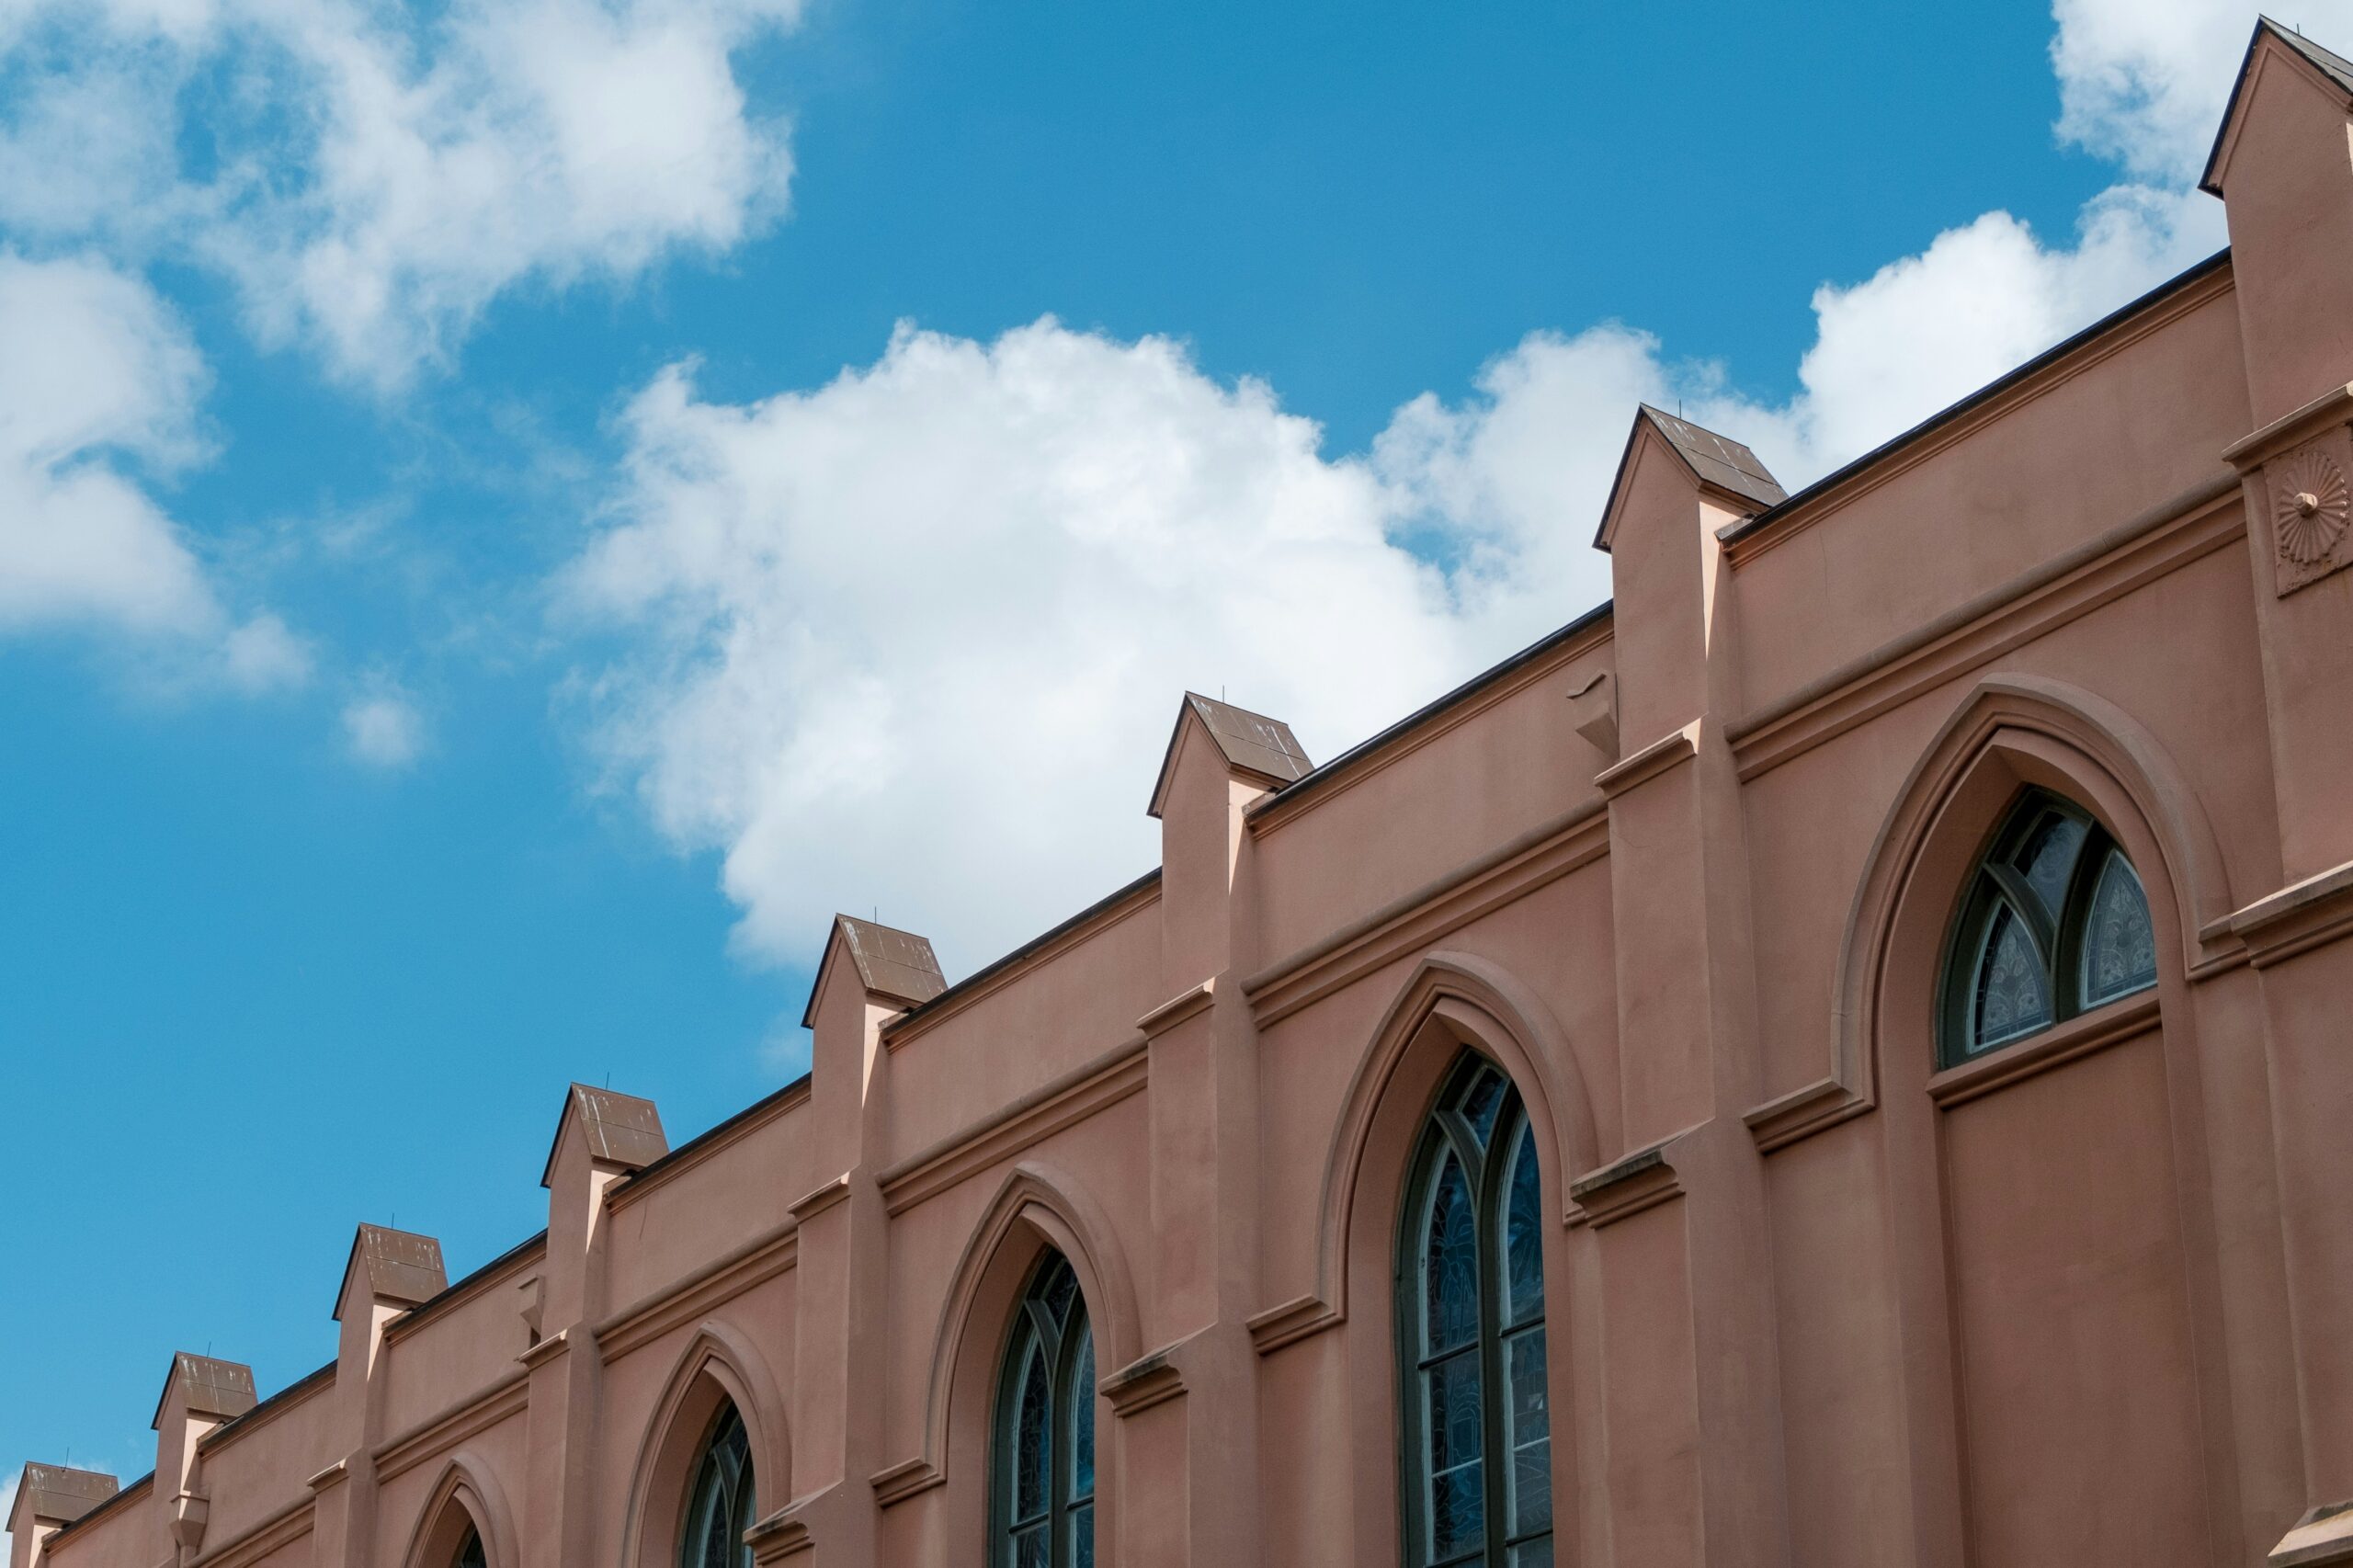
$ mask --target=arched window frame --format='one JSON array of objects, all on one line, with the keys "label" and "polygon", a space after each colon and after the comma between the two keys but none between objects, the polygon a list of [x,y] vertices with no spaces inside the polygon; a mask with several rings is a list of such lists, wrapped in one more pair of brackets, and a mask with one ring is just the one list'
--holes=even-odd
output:
[{"label": "arched window frame", "polygon": [[[1410,1568],[1528,1568],[1550,1562],[1558,1518],[1552,1493],[1547,1305],[1543,1287],[1540,1142],[1517,1088],[1494,1062],[1468,1051],[1447,1076],[1407,1175],[1395,1253],[1395,1315],[1400,1426],[1400,1491],[1403,1562]],[[1425,1266],[1431,1213],[1449,1157],[1460,1164],[1470,1187],[1478,1289],[1476,1330],[1470,1347],[1478,1370],[1482,1520],[1478,1545],[1449,1551],[1433,1538],[1432,1517],[1437,1459],[1430,1441],[1427,1376],[1435,1366],[1463,1354],[1460,1344],[1430,1348]],[[1519,1387],[1536,1395],[1532,1409],[1512,1403],[1514,1358],[1533,1350]],[[1510,1202],[1523,1168],[1535,1196],[1531,1213],[1515,1214]],[[1523,1488],[1542,1487],[1541,1521],[1522,1518]],[[1533,1270],[1515,1284],[1510,1267],[1520,1241]],[[1541,1419],[1542,1432],[1532,1439],[1522,1423],[1530,1414]]]},{"label": "arched window frame", "polygon": [[[1098,1480],[1096,1461],[1097,1377],[1096,1339],[1084,1290],[1072,1265],[1061,1253],[1050,1249],[1039,1259],[1019,1296],[1001,1356],[991,1426],[988,1537],[990,1568],[1091,1568],[1096,1560]],[[1047,1472],[1042,1511],[1022,1509],[1019,1503],[1022,1402],[1032,1355],[1043,1361]],[[1024,1553],[1027,1541],[1042,1533],[1043,1557]]]},{"label": "arched window frame", "polygon": [[754,1521],[756,1491],[748,1430],[733,1402],[723,1402],[698,1449],[684,1508],[676,1559],[679,1568],[752,1568],[753,1554],[743,1538]]},{"label": "arched window frame", "polygon": [[[2123,1000],[2155,985],[2155,943],[2146,892],[2128,853],[2090,812],[2045,789],[2029,789],[2010,805],[1977,860],[1952,919],[1938,983],[1938,1063],[1951,1068],[2035,1038],[2070,1018]],[[1980,983],[1990,945],[1997,939],[2006,917],[2022,930],[2039,964],[2045,1010],[2038,1021],[1991,1039],[1979,1040]],[[2125,877],[2149,944],[2148,969],[2120,987],[2095,994],[2085,971],[2086,941],[2102,884],[2113,867]],[[2046,832],[2075,835],[2063,881],[2037,881],[2031,871],[2035,858],[2029,852]]]},{"label": "arched window frame", "polygon": [[487,1568],[486,1551],[480,1532],[470,1528],[454,1560],[455,1568]]}]

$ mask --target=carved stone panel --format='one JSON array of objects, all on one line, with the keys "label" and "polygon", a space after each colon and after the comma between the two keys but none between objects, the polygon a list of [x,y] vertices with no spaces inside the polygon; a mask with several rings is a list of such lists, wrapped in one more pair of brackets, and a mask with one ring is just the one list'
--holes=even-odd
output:
[{"label": "carved stone panel", "polygon": [[2288,450],[2266,465],[2265,483],[2271,532],[2276,592],[2283,597],[2353,562],[2353,539],[2348,539],[2348,522],[2353,520],[2353,491],[2348,490],[2347,469],[2353,466],[2353,449],[2341,426],[2312,441]]}]

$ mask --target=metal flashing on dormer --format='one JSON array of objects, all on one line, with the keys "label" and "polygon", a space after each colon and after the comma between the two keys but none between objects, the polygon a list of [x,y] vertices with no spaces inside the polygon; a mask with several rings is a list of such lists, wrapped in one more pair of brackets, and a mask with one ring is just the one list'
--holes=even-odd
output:
[{"label": "metal flashing on dormer", "polygon": [[447,1288],[447,1278],[439,1243],[431,1237],[364,1223],[358,1227],[332,1316],[338,1322],[355,1271],[366,1269],[370,1298],[407,1308],[431,1299]]},{"label": "metal flashing on dormer", "polygon": [[1646,403],[1641,403],[1629,433],[1594,540],[1595,547],[1608,551],[1620,497],[1635,453],[1646,428],[1654,433],[1702,486],[1719,493],[1755,515],[1777,506],[1788,499],[1786,491],[1748,446]]},{"label": "metal flashing on dormer", "polygon": [[45,1463],[27,1462],[21,1472],[16,1507],[29,1509],[32,1519],[64,1525],[78,1519],[119,1491],[118,1479],[110,1474]]},{"label": "metal flashing on dormer", "polygon": [[591,1158],[598,1162],[635,1169],[656,1161],[669,1151],[656,1106],[649,1100],[574,1083],[570,1086],[542,1175],[541,1187],[551,1186],[553,1164],[567,1123],[575,1116],[581,1120]]},{"label": "metal flashing on dormer", "polygon": [[175,1380],[186,1384],[186,1408],[190,1416],[229,1421],[248,1412],[257,1402],[254,1375],[249,1366],[181,1351],[176,1354],[150,1426],[158,1430]]},{"label": "metal flashing on dormer", "polygon": [[847,952],[867,994],[914,1008],[948,989],[941,967],[927,937],[849,915],[838,915],[813,983],[801,1022],[803,1028],[813,1027],[816,1003],[836,949]]},{"label": "metal flashing on dormer", "polygon": [[1230,768],[1276,790],[1298,780],[1313,771],[1313,766],[1288,723],[1188,691],[1184,696],[1148,809],[1149,816],[1161,817],[1178,746],[1188,717],[1198,719],[1221,752]]}]

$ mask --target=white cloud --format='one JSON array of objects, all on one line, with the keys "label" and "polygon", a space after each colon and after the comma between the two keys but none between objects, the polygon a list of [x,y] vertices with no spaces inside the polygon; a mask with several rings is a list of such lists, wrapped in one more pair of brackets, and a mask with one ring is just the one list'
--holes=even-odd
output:
[{"label": "white cloud", "polygon": [[1816,291],[1817,335],[1786,403],[1745,398],[1714,364],[1673,359],[1652,335],[1619,324],[1530,335],[1483,369],[1469,400],[1412,399],[1362,456],[1337,458],[1262,384],[1218,385],[1165,339],[1122,343],[1040,322],[986,345],[903,329],[877,363],[818,389],[735,406],[701,400],[689,365],[665,371],[635,399],[621,426],[629,450],[604,527],[564,584],[575,613],[634,629],[634,652],[585,686],[591,732],[606,757],[681,847],[719,849],[748,952],[807,959],[832,909],[869,907],[936,937],[955,970],[986,959],[1153,861],[1157,845],[1142,809],[1181,688],[1216,689],[1294,722],[1313,756],[1325,756],[1606,595],[1608,562],[1586,548],[1636,401],[1662,402],[1752,442],[1792,489],[1870,449],[2219,246],[2222,209],[2188,188],[2254,11],[2239,5],[2062,2],[2055,46],[2070,137],[2119,162],[2127,177],[2087,205],[2066,243],[2046,243],[2009,213],[1986,212],[1859,282]]},{"label": "white cloud", "polygon": [[175,681],[219,679],[247,690],[295,683],[308,672],[307,653],[279,620],[267,615],[239,624],[222,605],[185,533],[134,476],[138,470],[167,475],[204,454],[195,418],[207,379],[201,359],[177,320],[146,285],[92,259],[34,261],[0,250],[0,632],[54,627],[128,632],[131,646]]},{"label": "white cloud", "polygon": [[785,126],[753,112],[733,71],[733,52],[762,34],[795,25],[801,0],[463,0],[432,20],[347,0],[191,0],[85,6],[21,0],[0,7],[0,60],[14,75],[0,119],[0,217],[25,233],[73,239],[95,235],[141,255],[177,255],[219,267],[236,282],[263,342],[311,346],[338,376],[388,389],[449,357],[494,298],[529,280],[561,288],[590,276],[626,282],[676,253],[722,253],[781,211],[791,167]]},{"label": "white cloud", "polygon": [[341,717],[347,751],[353,759],[367,766],[390,771],[412,767],[423,751],[426,739],[424,717],[412,698],[394,685],[379,681],[369,690],[352,698],[343,708]]}]

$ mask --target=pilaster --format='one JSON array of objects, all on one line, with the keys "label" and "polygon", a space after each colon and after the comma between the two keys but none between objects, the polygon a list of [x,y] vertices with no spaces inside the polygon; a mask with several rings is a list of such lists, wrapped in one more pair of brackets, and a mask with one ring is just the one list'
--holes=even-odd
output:
[{"label": "pilaster", "polygon": [[1625,1412],[1626,1451],[1611,1454],[1611,1485],[1643,1494],[1612,1497],[1649,1562],[1766,1567],[1787,1560],[1776,1340],[1770,1297],[1755,1284],[1769,1278],[1762,1161],[1740,1117],[1759,1082],[1745,809],[1724,728],[1740,711],[1734,586],[1718,533],[1780,499],[1781,489],[1745,447],[1648,407],[1637,415],[1599,537],[1612,559],[1618,649],[1612,710],[1586,715],[1588,739],[1614,741],[1620,758],[1596,779],[1608,801],[1625,1156],[1598,1173],[1569,1173],[1598,1234],[1609,1358],[1659,1381],[1644,1410]]},{"label": "pilaster", "polygon": [[156,1512],[162,1562],[185,1564],[199,1554],[209,1521],[210,1497],[202,1471],[200,1443],[211,1431],[252,1409],[257,1400],[251,1369],[241,1364],[183,1352],[175,1355],[152,1426],[157,1434],[157,1454],[150,1496]]},{"label": "pilaster", "polygon": [[566,1568],[594,1560],[592,1497],[602,1367],[592,1327],[607,1310],[608,1191],[616,1181],[668,1153],[658,1111],[652,1101],[576,1084],[568,1088],[541,1185],[550,1192],[550,1217],[542,1273],[525,1294],[539,1312],[539,1337],[520,1358],[529,1374],[525,1522],[520,1533],[525,1568]]},{"label": "pilaster", "polygon": [[[1122,1466],[1123,1480],[1165,1494],[1121,1499],[1129,1557],[1157,1562],[1215,1562],[1246,1568],[1259,1560],[1257,1366],[1246,1323],[1257,1301],[1258,1065],[1256,1028],[1239,983],[1258,963],[1251,844],[1244,812],[1253,801],[1309,772],[1311,765],[1288,725],[1189,692],[1183,699],[1149,810],[1162,824],[1163,1005],[1138,1023],[1148,1042],[1153,1210],[1158,1256],[1146,1333],[1158,1348],[1136,1368],[1116,1369],[1106,1380],[1122,1431],[1141,1418],[1161,1428],[1181,1422],[1181,1473]],[[1143,1536],[1144,1520],[1176,1521],[1157,1527]]]},{"label": "pilaster", "polygon": [[2353,1562],[2353,1235],[2343,1221],[2353,1199],[2353,1080],[2345,1071],[2346,932],[2353,926],[2353,64],[2265,21],[2256,27],[2203,184],[2226,201],[2253,432],[2222,454],[2242,474],[2279,834],[2281,886],[2245,905],[2228,923],[2249,949],[2262,986],[2283,1244],[2300,1405],[2305,1511],[2272,1550],[2274,1565]]},{"label": "pilaster", "polygon": [[333,1315],[339,1326],[333,1415],[341,1452],[338,1461],[314,1479],[313,1562],[323,1568],[368,1568],[374,1557],[376,1478],[371,1451],[381,1437],[385,1324],[401,1312],[441,1291],[447,1282],[439,1244],[434,1238],[369,1224],[358,1226]]},{"label": "pilaster", "polygon": [[9,1568],[41,1568],[50,1537],[115,1494],[119,1485],[113,1475],[57,1465],[30,1462],[24,1465],[6,1524],[11,1538]]},{"label": "pilaster", "polygon": [[888,1157],[890,1061],[881,1035],[884,1023],[945,990],[944,978],[927,938],[845,915],[835,917],[802,1023],[812,1030],[810,1164],[824,1178],[791,1206],[797,1224],[794,1468],[788,1507],[759,1524],[756,1550],[780,1553],[812,1549],[829,1568],[869,1568],[877,1561],[880,1508],[871,1479],[886,1466],[881,1425],[891,1368],[881,1306],[888,1290],[887,1215],[876,1175]]}]

